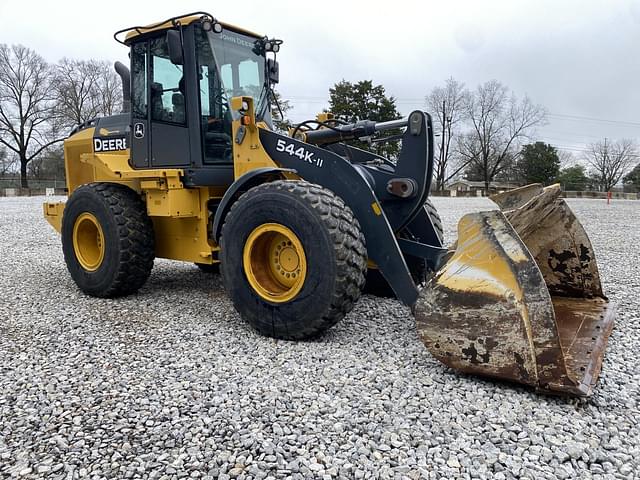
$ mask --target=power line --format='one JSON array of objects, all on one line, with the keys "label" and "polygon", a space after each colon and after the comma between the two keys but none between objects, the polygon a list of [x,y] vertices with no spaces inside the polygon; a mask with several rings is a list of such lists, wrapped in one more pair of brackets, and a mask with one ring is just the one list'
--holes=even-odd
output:
[{"label": "power line", "polygon": [[[541,134],[536,136],[541,139],[554,141],[559,143],[572,145],[572,148],[584,148],[588,147],[591,143],[581,142],[576,142],[566,138]],[[597,137],[601,140],[603,137]]]},{"label": "power line", "polygon": [[[599,118],[572,114],[550,112],[547,115],[552,118],[576,121],[583,121],[598,122],[631,126],[636,127],[640,127],[640,122],[627,121],[623,120]],[[325,104],[330,102],[326,97],[318,96],[290,96],[285,99],[292,101],[298,101],[306,103],[321,103]],[[412,104],[419,103],[424,106],[425,102],[425,98],[409,97],[395,97],[396,104]]]},{"label": "power line", "polygon": [[552,113],[548,113],[548,116],[554,118],[571,120],[582,121],[602,122],[605,123],[617,124],[640,127],[640,122],[633,122],[627,121],[606,119],[593,117],[589,117],[577,115],[565,114]]},{"label": "power line", "polygon": [[[560,150],[568,151],[572,152],[581,153],[592,153],[592,151],[588,149],[584,148],[579,148],[575,147],[563,146],[554,144],[550,144],[554,147]],[[627,154],[628,157],[636,158],[640,158],[640,154]]]},{"label": "power line", "polygon": [[602,136],[597,135],[593,135],[582,133],[567,132],[563,131],[551,130],[546,130],[546,127],[538,127],[538,131],[545,136],[547,136],[545,133],[562,135],[563,136],[565,135],[579,137],[585,137],[597,139],[602,139]]}]

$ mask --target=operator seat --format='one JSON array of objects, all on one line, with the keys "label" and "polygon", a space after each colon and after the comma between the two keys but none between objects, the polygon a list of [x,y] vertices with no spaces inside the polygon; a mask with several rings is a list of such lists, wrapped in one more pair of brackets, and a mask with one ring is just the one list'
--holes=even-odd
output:
[{"label": "operator seat", "polygon": [[152,82],[150,86],[151,94],[151,101],[152,119],[157,120],[167,120],[167,113],[164,107],[162,95],[163,95],[163,85],[158,82]]}]

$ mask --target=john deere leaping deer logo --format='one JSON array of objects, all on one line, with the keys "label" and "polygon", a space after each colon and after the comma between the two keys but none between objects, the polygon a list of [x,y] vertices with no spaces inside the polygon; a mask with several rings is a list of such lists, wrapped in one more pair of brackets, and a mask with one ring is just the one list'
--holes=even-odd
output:
[{"label": "john deere leaping deer logo", "polygon": [[134,134],[135,138],[143,138],[144,136],[144,124],[142,123],[136,123],[134,126]]}]

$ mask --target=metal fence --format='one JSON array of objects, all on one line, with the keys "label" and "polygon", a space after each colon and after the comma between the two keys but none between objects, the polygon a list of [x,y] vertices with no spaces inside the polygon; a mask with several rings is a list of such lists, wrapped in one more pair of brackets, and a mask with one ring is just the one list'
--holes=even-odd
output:
[{"label": "metal fence", "polygon": [[[28,178],[28,185],[30,189],[43,189],[50,188],[59,189],[66,188],[66,182],[64,178],[46,178],[48,179],[40,178]],[[0,189],[11,188],[21,188],[21,181],[19,176],[4,176],[0,178]]]},{"label": "metal fence", "polygon": [[[48,195],[66,195],[66,181],[63,179],[57,179],[29,178],[28,182],[29,186],[27,189],[22,189],[19,176],[4,177],[0,177],[0,196],[25,196]],[[448,197],[480,197],[485,195],[482,189],[477,189],[465,191],[459,190],[448,190],[438,191],[433,188],[430,193],[431,196]],[[600,198],[604,199],[608,196],[607,192],[590,190],[574,190],[567,188],[562,188],[564,197],[569,198]],[[624,188],[617,188],[612,191],[610,198],[617,199],[636,199],[640,200],[640,193],[638,188],[633,185],[625,185]]]}]

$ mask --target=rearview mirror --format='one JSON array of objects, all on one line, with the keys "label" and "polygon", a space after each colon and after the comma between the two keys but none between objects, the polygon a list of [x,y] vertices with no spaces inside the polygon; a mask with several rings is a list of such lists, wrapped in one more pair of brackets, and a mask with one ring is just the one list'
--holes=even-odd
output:
[{"label": "rearview mirror", "polygon": [[176,65],[183,65],[184,60],[183,55],[182,41],[180,32],[176,30],[167,30],[166,41],[167,41],[169,57],[171,62]]},{"label": "rearview mirror", "polygon": [[271,84],[275,84],[279,83],[279,66],[278,62],[268,57],[267,62],[267,66],[269,81]]}]

